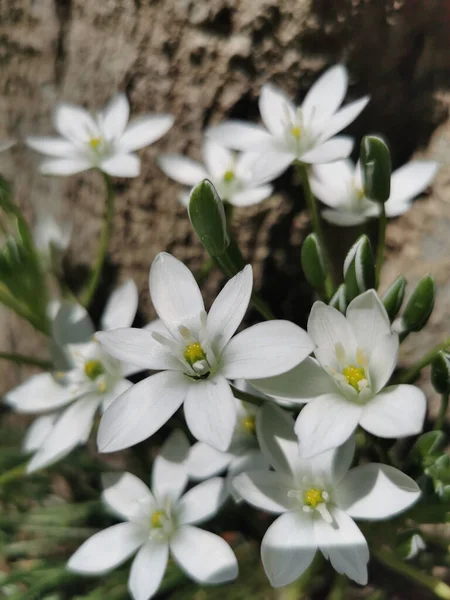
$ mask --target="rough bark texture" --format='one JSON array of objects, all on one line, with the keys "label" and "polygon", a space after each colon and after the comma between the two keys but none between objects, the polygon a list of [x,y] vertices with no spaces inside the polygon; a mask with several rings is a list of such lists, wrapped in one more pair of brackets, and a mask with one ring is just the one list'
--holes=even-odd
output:
[{"label": "rough bark texture", "polygon": [[[177,200],[177,187],[160,172],[154,160],[158,153],[171,149],[198,157],[203,127],[227,117],[258,118],[257,99],[261,84],[271,79],[299,100],[323,68],[341,60],[349,66],[351,77],[349,99],[370,92],[373,102],[350,131],[358,138],[367,131],[380,131],[391,141],[395,164],[408,159],[418,146],[424,145],[449,106],[448,97],[436,91],[447,87],[450,58],[448,47],[450,4],[447,0],[254,0],[106,0],[99,2],[80,0],[2,0],[0,7],[0,137],[51,133],[51,112],[56,100],[72,101],[94,109],[101,106],[118,88],[128,94],[134,115],[150,111],[175,113],[176,123],[172,131],[159,142],[142,152],[142,175],[135,180],[120,182],[108,282],[133,276],[140,288],[144,317],[152,316],[146,282],[150,263],[157,252],[165,248],[197,269],[205,257]],[[265,280],[264,294],[277,312],[303,323],[308,304],[300,268],[299,251],[307,222],[300,195],[289,172],[277,185],[277,193],[261,207],[240,210],[236,220],[236,234],[246,256],[256,267],[257,281]],[[34,154],[20,145],[1,157],[1,170],[14,182],[17,199],[32,218],[34,204],[47,202],[74,220],[74,233],[69,259],[75,281],[95,254],[103,211],[103,184],[95,172],[64,179],[44,178],[38,174]],[[421,211],[425,210],[431,227],[442,214],[441,200],[433,198],[392,227],[390,236],[406,235],[405,247],[395,242],[401,258],[413,252],[418,272],[423,253],[430,252],[429,262],[436,264],[435,238],[422,226]],[[32,352],[43,343],[7,315],[3,319],[1,348]],[[18,377],[13,368],[2,369],[4,390]],[[206,287],[210,298],[220,283],[220,276],[212,276]],[[343,252],[350,242],[347,232],[334,234]],[[449,238],[444,232],[441,251],[448,255]]]}]

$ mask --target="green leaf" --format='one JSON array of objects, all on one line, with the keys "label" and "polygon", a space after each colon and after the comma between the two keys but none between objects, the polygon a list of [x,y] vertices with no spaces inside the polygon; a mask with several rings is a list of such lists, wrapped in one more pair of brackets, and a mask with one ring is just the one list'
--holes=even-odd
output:
[{"label": "green leaf", "polygon": [[435,283],[434,279],[431,275],[427,275],[421,279],[412,293],[408,301],[402,316],[402,326],[404,330],[409,332],[413,331],[416,332],[421,330],[426,324],[434,308],[435,294]]},{"label": "green leaf", "polygon": [[361,142],[360,151],[360,160],[362,171],[363,188],[366,197],[376,202],[384,203],[389,199],[391,182],[391,159],[389,150],[382,137],[371,135],[363,138]]},{"label": "green leaf", "polygon": [[301,260],[302,266],[306,279],[311,286],[316,289],[321,290],[323,289],[327,275],[326,263],[323,249],[317,236],[315,233],[310,233],[304,241],[301,251]]},{"label": "green leaf", "polygon": [[230,243],[230,239],[227,230],[226,218],[223,203],[216,191],[213,185],[209,180],[205,179],[195,186],[191,191],[188,210],[190,219],[193,227],[197,234],[203,246],[212,257],[217,257],[223,255],[226,251]]},{"label": "green leaf", "polygon": [[391,321],[395,318],[401,307],[404,297],[406,285],[406,280],[401,274],[390,286],[386,291],[382,297],[382,301],[386,310]]}]

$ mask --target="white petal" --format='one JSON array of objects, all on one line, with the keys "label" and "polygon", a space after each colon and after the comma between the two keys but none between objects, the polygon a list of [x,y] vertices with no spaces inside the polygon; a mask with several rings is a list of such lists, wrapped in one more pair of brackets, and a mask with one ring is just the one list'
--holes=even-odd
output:
[{"label": "white petal", "polygon": [[128,279],[118,288],[112,293],[108,300],[101,319],[101,329],[106,330],[120,328],[131,327],[135,317],[138,305],[138,293],[136,285],[132,279]]},{"label": "white petal", "polygon": [[97,441],[100,452],[112,452],[132,446],[146,439],[161,428],[182,404],[187,390],[186,378],[182,373],[168,371],[153,375],[136,384],[113,402],[103,415],[99,427]]},{"label": "white petal", "polygon": [[208,178],[208,174],[204,167],[199,162],[178,154],[163,154],[158,157],[157,162],[162,171],[169,177],[175,181],[184,185],[191,186],[195,185],[204,179]]},{"label": "white petal", "polygon": [[149,115],[138,118],[130,122],[123,135],[120,141],[120,148],[122,152],[126,152],[135,151],[151,144],[166,134],[172,128],[174,121],[174,116],[166,114]]},{"label": "white petal", "polygon": [[67,103],[60,103],[56,108],[53,117],[54,126],[61,135],[71,141],[76,142],[87,142],[93,137],[99,137],[100,133],[97,124],[91,115],[83,108]]},{"label": "white petal", "polygon": [[51,413],[51,414],[40,417],[35,420],[28,429],[25,435],[22,446],[25,452],[35,452],[41,447],[52,430],[59,415],[58,413]]},{"label": "white petal", "polygon": [[231,279],[227,283],[216,298],[210,309],[207,319],[207,334],[214,354],[219,357],[223,349],[229,341],[242,321],[248,306],[252,290],[253,280],[252,266],[248,265]]},{"label": "white petal", "polygon": [[301,107],[305,121],[315,120],[315,122],[325,120],[332,116],[340,106],[346,94],[348,83],[348,77],[346,68],[341,65],[337,65],[330,68],[322,74],[320,78],[312,85],[305,97]]},{"label": "white petal", "polygon": [[375,290],[370,289],[351,301],[347,309],[346,317],[353,329],[354,334],[358,346],[364,348],[368,356],[376,345],[387,335],[391,334],[391,328],[390,321],[385,308]]},{"label": "white petal", "polygon": [[35,413],[47,411],[53,411],[73,401],[77,396],[71,387],[67,387],[57,383],[50,373],[43,373],[32,376],[23,383],[6,393],[4,398],[7,404],[11,406],[15,411],[23,413]]},{"label": "white petal", "polygon": [[356,119],[369,102],[371,96],[366,96],[362,98],[346,105],[333,115],[326,124],[322,137],[323,140],[329,139],[337,133],[341,131]]},{"label": "white petal", "polygon": [[327,394],[313,399],[302,409],[295,425],[295,431],[299,440],[300,454],[302,458],[307,458],[343,444],[352,434],[358,425],[363,409],[358,405],[336,394]]},{"label": "white petal", "polygon": [[326,209],[321,211],[322,217],[328,222],[334,225],[346,227],[353,227],[365,223],[370,216],[365,213],[353,213],[347,210],[338,210]]},{"label": "white petal", "polygon": [[129,590],[134,600],[149,600],[157,591],[163,578],[168,562],[169,547],[167,542],[156,542],[149,539],[140,549],[132,563],[128,585]]},{"label": "white petal", "polygon": [[387,215],[391,217],[396,216],[399,209],[414,198],[423,192],[432,182],[436,175],[439,165],[435,161],[416,160],[408,163],[394,172],[391,179],[391,192],[389,200],[385,204]]},{"label": "white petal", "polygon": [[338,205],[338,199],[332,200],[331,194],[340,196],[348,194],[349,189],[355,185],[355,177],[356,167],[352,160],[348,159],[344,159],[336,162],[325,164],[320,164],[314,165],[312,171],[313,175],[312,180],[321,182],[329,191],[329,197],[327,201],[323,200],[319,195],[319,199],[332,206]]},{"label": "white petal", "polygon": [[252,178],[260,184],[271,182],[281,175],[292,163],[296,158],[295,154],[287,150],[285,151],[276,151],[275,148],[269,148],[267,152],[261,155],[254,161],[252,169]]},{"label": "white petal", "polygon": [[256,424],[257,436],[261,449],[268,461],[277,471],[291,476],[295,473],[297,462],[299,458],[298,447],[298,442],[294,430],[294,423],[291,415],[277,406],[269,403],[265,403],[259,412],[257,417]]},{"label": "white petal", "polygon": [[288,496],[288,492],[292,489],[294,484],[291,477],[282,473],[264,470],[239,473],[234,479],[232,483],[233,487],[244,500],[253,506],[267,512],[278,514],[282,513],[292,508],[292,501]]},{"label": "white petal", "polygon": [[132,387],[133,383],[125,379],[119,379],[112,387],[105,392],[102,393],[101,408],[102,412],[106,411],[109,407],[120,395],[124,393]]},{"label": "white petal", "polygon": [[197,442],[191,447],[187,461],[187,465],[189,477],[194,480],[202,480],[217,475],[227,468],[233,458],[232,454],[226,452],[222,452],[202,442]]},{"label": "white petal", "polygon": [[221,451],[226,451],[230,445],[236,422],[236,407],[231,389],[225,379],[219,375],[211,379],[192,382],[189,388],[184,406],[184,411],[186,422],[191,432],[198,440],[206,443]]},{"label": "white petal", "polygon": [[272,586],[277,588],[287,585],[298,579],[311,564],[316,552],[317,546],[314,539],[313,522],[310,514],[298,511],[282,514],[268,529],[262,541],[261,556],[264,568]]},{"label": "white petal", "polygon": [[122,154],[116,154],[106,159],[101,161],[100,166],[101,170],[112,176],[130,178],[139,176],[140,172],[140,158],[134,154],[120,153]]},{"label": "white petal", "polygon": [[234,478],[241,473],[265,470],[269,472],[270,465],[261,451],[259,449],[255,450],[250,450],[241,455],[234,458],[229,467],[226,480],[227,480],[227,488],[236,503],[240,503],[243,499],[241,495],[234,486],[233,483]]},{"label": "white petal", "polygon": [[147,369],[159,370],[160,369],[171,369],[175,370],[180,369],[181,364],[172,354],[168,348],[159,343],[152,337],[152,333],[144,329],[132,328],[121,328],[110,331],[96,333],[96,338],[107,352],[119,360]]},{"label": "white petal", "polygon": [[387,387],[364,406],[363,413],[360,422],[361,427],[378,437],[389,438],[405,437],[417,434],[422,431],[426,410],[426,397],[420,389],[411,385],[398,385]]},{"label": "white petal", "polygon": [[200,316],[204,309],[204,305],[200,290],[191,271],[180,261],[166,252],[160,252],[154,260],[150,269],[149,282],[151,298],[157,313],[167,328],[175,338],[179,338],[179,327],[182,326],[197,333],[200,328]]},{"label": "white petal", "polygon": [[226,171],[233,169],[234,158],[234,153],[211,139],[206,138],[202,149],[203,159],[208,172],[213,179],[222,179]]},{"label": "white petal", "polygon": [[27,467],[27,472],[30,473],[48,466],[66,456],[80,443],[84,443],[92,428],[93,420],[99,404],[98,398],[90,395],[73,403],[71,406],[64,411],[56,423],[52,431],[36,454],[32,458]]},{"label": "white petal", "polygon": [[394,467],[381,464],[366,464],[350,470],[335,490],[335,498],[338,506],[353,518],[373,520],[390,518],[408,508],[417,501],[421,493],[420,489],[415,481]]},{"label": "white petal", "polygon": [[259,101],[259,108],[262,119],[265,125],[272,135],[277,136],[282,136],[286,128],[286,124],[292,121],[295,117],[296,109],[289,97],[279,88],[271,84],[262,85]]},{"label": "white petal", "polygon": [[30,136],[25,139],[27,146],[46,155],[58,157],[68,157],[76,154],[76,149],[72,143],[63,138],[42,136]]},{"label": "white petal", "polygon": [[215,516],[222,506],[227,498],[228,494],[225,480],[219,477],[215,477],[197,485],[186,493],[179,502],[176,508],[177,517],[180,524],[200,524],[210,519]]},{"label": "white petal", "polygon": [[130,110],[129,104],[127,98],[124,93],[119,93],[112,98],[104,110],[101,116],[102,126],[108,140],[118,140],[122,135],[125,130],[128,121]]},{"label": "white petal", "polygon": [[252,206],[261,202],[271,196],[274,188],[270,185],[265,185],[245,190],[231,196],[229,201],[233,206],[241,207]]},{"label": "white petal", "polygon": [[239,378],[252,379],[277,375],[291,369],[307,357],[313,349],[312,341],[304,330],[289,321],[279,320],[274,320],[257,324],[245,330],[233,337],[224,350],[221,359],[221,372],[225,377],[233,379]]},{"label": "white petal", "polygon": [[63,346],[70,344],[86,343],[91,339],[95,331],[93,324],[86,309],[80,305],[72,302],[63,301],[60,305],[56,314],[52,322],[52,337],[58,345]]},{"label": "white petal", "polygon": [[237,120],[230,120],[209,128],[205,131],[207,136],[225,147],[243,151],[254,151],[259,152],[263,144],[266,145],[272,143],[272,136],[261,126]]},{"label": "white petal", "polygon": [[102,475],[102,482],[104,489],[102,495],[102,499],[112,510],[117,515],[123,519],[139,521],[139,517],[145,518],[150,515],[151,507],[155,504],[155,500],[149,489],[141,479],[128,472],[121,473],[106,473]]},{"label": "white petal", "polygon": [[94,167],[92,162],[86,158],[82,157],[72,157],[74,158],[56,159],[51,159],[41,162],[39,168],[41,174],[48,175],[63,176],[76,174]]},{"label": "white petal", "polygon": [[162,504],[170,498],[172,502],[177,501],[188,483],[187,459],[189,451],[189,443],[185,434],[180,430],[174,430],[164,443],[158,455],[153,464],[152,475],[152,490],[159,503]]},{"label": "white petal", "polygon": [[331,508],[330,511],[334,520],[333,524],[328,524],[322,519],[316,519],[314,522],[314,533],[317,543],[325,558],[329,559],[332,566],[339,573],[344,574],[361,585],[367,585],[367,564],[369,560],[369,551],[366,540],[357,526],[351,518],[338,508]]},{"label": "white petal", "polygon": [[170,549],[176,561],[184,572],[195,581],[206,584],[217,584],[235,579],[238,574],[238,567],[236,559],[229,545],[220,537],[207,531],[188,525],[181,526],[171,540]]},{"label": "white petal", "polygon": [[352,151],[354,142],[352,138],[341,136],[337,136],[322,143],[299,157],[302,162],[314,164],[317,163],[326,163],[347,158]]},{"label": "white petal", "polygon": [[145,533],[139,525],[127,522],[118,524],[108,528],[90,537],[72,556],[68,562],[67,567],[70,571],[85,574],[99,574],[104,573],[123,563],[144,543],[145,537]]},{"label": "white petal", "polygon": [[370,355],[369,360],[369,380],[372,391],[374,394],[380,391],[386,385],[395,369],[397,363],[399,347],[399,339],[397,334],[394,333],[386,335],[380,339]]}]

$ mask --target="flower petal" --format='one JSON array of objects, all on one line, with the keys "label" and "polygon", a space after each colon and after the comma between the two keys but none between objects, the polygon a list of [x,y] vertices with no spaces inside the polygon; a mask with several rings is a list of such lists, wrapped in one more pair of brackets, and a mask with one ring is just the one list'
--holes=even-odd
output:
[{"label": "flower petal", "polygon": [[439,167],[438,163],[433,161],[419,160],[413,160],[392,173],[391,184],[391,191],[389,200],[385,204],[387,216],[392,217],[403,212],[403,207],[420,194],[430,185],[435,177]]},{"label": "flower petal", "polygon": [[176,182],[189,186],[194,186],[202,180],[208,177],[208,173],[201,163],[179,154],[162,154],[157,159],[158,165],[165,174]]},{"label": "flower petal", "polygon": [[302,410],[296,421],[295,430],[299,440],[300,456],[304,458],[312,457],[325,451],[342,445],[352,434],[357,426],[362,414],[362,407],[336,394],[325,394],[310,401]]},{"label": "flower petal", "polygon": [[324,142],[303,154],[299,157],[302,162],[314,164],[317,163],[326,163],[347,158],[350,154],[353,148],[354,142],[352,138],[344,136],[337,136]]},{"label": "flower petal", "polygon": [[108,300],[101,319],[101,329],[106,330],[131,327],[135,317],[138,305],[138,293],[136,285],[132,279],[128,279],[118,288],[112,293]]},{"label": "flower petal", "polygon": [[200,290],[191,271],[180,261],[166,252],[161,252],[155,258],[150,269],[149,284],[152,301],[157,313],[167,328],[177,340],[180,336],[179,327],[182,326],[196,333],[200,330],[200,316],[204,309],[204,305]]},{"label": "flower petal", "polygon": [[368,356],[370,356],[371,350],[387,335],[391,334],[391,327],[389,318],[383,304],[375,290],[371,289],[353,299],[347,308],[346,317],[353,329],[354,334],[358,346],[364,348]]},{"label": "flower petal", "polygon": [[238,574],[238,566],[236,558],[229,545],[217,535],[189,525],[185,525],[179,528],[171,540],[170,548],[174,558],[184,572],[195,581],[206,584],[217,584],[235,579]]},{"label": "flower petal", "polygon": [[77,398],[77,394],[74,392],[72,387],[67,387],[58,383],[50,373],[43,373],[32,376],[23,383],[6,393],[4,398],[7,404],[12,407],[15,411],[22,413],[37,413],[47,411],[53,411],[68,404]]},{"label": "flower petal", "polygon": [[68,157],[76,154],[76,149],[73,144],[64,138],[43,136],[28,136],[25,141],[27,146],[38,152],[51,156],[60,157]]},{"label": "flower petal", "polygon": [[315,120],[315,122],[325,120],[331,117],[340,106],[346,94],[348,83],[348,76],[346,68],[342,65],[335,65],[324,72],[316,82],[311,87],[305,97],[301,107],[305,121]]},{"label": "flower petal", "polygon": [[285,151],[279,151],[274,147],[272,148],[268,147],[266,152],[262,154],[257,158],[255,160],[252,167],[252,178],[260,184],[270,182],[274,180],[287,170],[288,168],[296,158],[295,154],[287,150]]},{"label": "flower petal", "polygon": [[222,179],[228,170],[233,170],[235,156],[233,152],[222,146],[213,140],[206,138],[203,144],[202,151],[203,159],[208,172],[213,179]]},{"label": "flower petal", "polygon": [[347,159],[325,164],[318,164],[313,166],[313,174],[311,178],[311,187],[314,194],[319,200],[333,208],[337,208],[343,205],[347,205],[347,200],[351,195],[352,190],[354,186],[354,178],[355,166],[351,160]]},{"label": "flower petal", "polygon": [[227,452],[222,452],[203,442],[197,442],[191,447],[187,462],[187,466],[190,479],[197,480],[207,479],[216,475],[226,470],[234,456]]},{"label": "flower petal", "polygon": [[108,140],[118,140],[124,132],[129,119],[130,107],[126,95],[122,93],[117,93],[110,101],[105,108],[101,115],[102,128]]},{"label": "flower petal", "polygon": [[112,452],[132,446],[146,439],[161,428],[181,405],[185,397],[187,389],[186,378],[181,372],[166,371],[153,375],[136,384],[126,392],[117,398],[105,412],[102,417],[98,432],[97,442],[100,452]]},{"label": "flower petal", "polygon": [[292,511],[281,515],[268,529],[262,541],[261,556],[264,568],[272,586],[276,588],[287,585],[298,579],[311,564],[317,549],[314,537],[313,522],[311,515],[300,511]]},{"label": "flower petal", "polygon": [[197,485],[185,494],[178,503],[176,509],[178,521],[181,525],[188,524],[200,524],[210,519],[215,516],[222,506],[227,498],[228,494],[225,480],[220,477],[214,477]]},{"label": "flower petal", "polygon": [[89,112],[81,107],[66,103],[59,103],[56,108],[53,117],[53,123],[55,128],[62,136],[75,143],[87,143],[91,138],[100,137],[100,132],[96,122]]},{"label": "flower petal", "polygon": [[85,574],[99,574],[104,573],[118,566],[124,562],[144,543],[146,534],[140,525],[128,522],[118,524],[108,528],[92,536],[73,554],[68,563],[67,567],[70,571]]},{"label": "flower petal", "polygon": [[243,472],[234,477],[232,483],[233,487],[244,500],[253,506],[270,513],[279,514],[291,509],[292,507],[292,500],[288,497],[288,493],[293,487],[293,479],[286,474],[273,471],[263,470],[255,471]]},{"label": "flower petal", "polygon": [[167,133],[173,125],[174,121],[174,116],[167,114],[159,114],[157,115],[145,115],[130,122],[123,135],[120,141],[120,148],[122,152],[133,152],[151,144],[159,139]]},{"label": "flower petal", "polygon": [[284,411],[276,405],[266,403],[259,412],[257,417],[256,424],[257,437],[262,451],[268,461],[277,471],[292,476],[295,472],[297,462],[299,458],[298,447],[298,442],[294,430],[294,423],[291,415]]},{"label": "flower petal", "polygon": [[230,120],[207,129],[206,136],[210,138],[226,148],[231,148],[237,150],[246,151],[246,150],[259,152],[262,144],[267,145],[272,145],[272,136],[262,126],[248,123],[244,121],[234,120]]},{"label": "flower petal", "polygon": [[60,159],[51,159],[42,161],[39,166],[39,170],[41,174],[45,175],[66,176],[79,173],[86,170],[93,168],[94,166],[92,162],[86,158],[81,156],[77,157]]},{"label": "flower petal", "polygon": [[156,503],[155,499],[149,489],[140,478],[128,472],[121,473],[106,473],[102,474],[102,484],[104,489],[102,495],[102,499],[111,509],[114,513],[123,519],[138,521],[140,517],[143,519],[151,513],[151,507]]},{"label": "flower petal", "polygon": [[234,478],[241,473],[245,473],[264,470],[270,471],[270,466],[263,453],[258,449],[247,451],[243,454],[234,458],[229,467],[226,479],[228,492],[230,493],[236,503],[240,503],[243,499],[241,495],[233,485]]},{"label": "flower petal", "polygon": [[33,422],[26,432],[23,442],[22,447],[25,452],[34,452],[39,450],[53,429],[56,421],[60,415],[56,412],[38,418]]},{"label": "flower petal", "polygon": [[387,387],[364,406],[360,424],[365,429],[376,436],[387,438],[405,437],[417,434],[422,431],[427,405],[425,396],[420,389],[412,385],[397,385]]},{"label": "flower petal", "polygon": [[220,361],[222,366],[221,373],[226,377],[232,379],[240,378],[249,379],[256,379],[271,376],[278,375],[291,369],[307,357],[313,349],[312,341],[304,330],[289,321],[281,320],[273,320],[254,325],[233,337],[224,350]]},{"label": "flower petal", "polygon": [[333,115],[326,124],[322,137],[321,135],[322,140],[327,140],[345,128],[356,119],[369,102],[371,96],[364,96],[364,97],[346,105]]},{"label": "flower petal", "polygon": [[249,303],[252,290],[253,280],[252,266],[248,265],[231,279],[227,283],[216,298],[212,305],[207,318],[207,332],[210,343],[215,356],[220,357],[223,349],[227,344],[240,324],[245,314]]},{"label": "flower petal", "polygon": [[397,469],[388,465],[372,463],[360,466],[350,470],[335,490],[336,504],[351,517],[357,519],[365,519],[374,520],[390,518],[405,510],[417,501],[421,493],[420,489],[415,481]]},{"label": "flower petal", "polygon": [[221,451],[225,451],[229,448],[232,438],[236,422],[236,407],[233,395],[227,381],[222,376],[217,376],[212,379],[192,382],[189,388],[184,406],[184,411],[186,422],[191,432],[198,440],[206,443]]},{"label": "flower petal", "polygon": [[271,196],[273,191],[273,186],[269,185],[265,185],[245,190],[231,196],[229,202],[233,205],[239,207],[253,206],[261,202]]},{"label": "flower petal", "polygon": [[338,210],[326,209],[321,211],[321,214],[324,219],[331,224],[346,227],[350,227],[362,224],[366,222],[366,220],[372,215],[368,215],[364,212],[357,214],[351,212],[347,210]]},{"label": "flower petal", "polygon": [[262,85],[259,101],[259,110],[264,124],[271,134],[275,136],[282,136],[286,128],[286,123],[294,120],[296,109],[289,97],[279,88],[271,84]]},{"label": "flower petal", "polygon": [[106,411],[109,407],[120,395],[124,393],[132,387],[133,383],[126,379],[119,379],[112,387],[102,394],[101,408],[102,412]]},{"label": "flower petal", "polygon": [[134,600],[147,600],[153,596],[157,591],[163,578],[167,566],[169,555],[169,547],[167,542],[157,542],[149,539],[138,552],[132,564],[128,584],[128,588]]},{"label": "flower petal", "polygon": [[131,178],[139,176],[140,172],[140,158],[134,154],[120,153],[122,154],[116,154],[100,162],[100,169],[111,176],[120,177]]},{"label": "flower petal", "polygon": [[75,344],[89,342],[95,331],[93,324],[86,309],[79,304],[71,302],[64,301],[60,305],[55,316],[52,321],[52,337],[58,346],[65,346],[69,344]]},{"label": "flower petal", "polygon": [[187,459],[190,446],[186,435],[180,430],[174,430],[164,443],[158,455],[153,464],[152,475],[152,490],[156,498],[160,504],[164,503],[169,497],[173,503],[177,501],[188,483],[188,478]]},{"label": "flower petal", "polygon": [[399,339],[396,333],[386,335],[380,339],[370,355],[368,368],[370,385],[373,393],[377,393],[386,385],[395,369],[397,363],[399,347]]}]

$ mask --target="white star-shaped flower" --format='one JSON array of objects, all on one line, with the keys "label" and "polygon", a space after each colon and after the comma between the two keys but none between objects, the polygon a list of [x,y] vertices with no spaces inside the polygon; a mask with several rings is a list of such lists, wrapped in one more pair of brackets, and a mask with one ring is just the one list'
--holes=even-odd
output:
[{"label": "white star-shaped flower", "polygon": [[[323,217],[332,224],[343,226],[352,226],[361,224],[380,214],[380,204],[371,201],[364,195],[361,168],[359,162],[355,165],[349,160],[343,160],[334,163],[314,166],[311,181],[311,187],[315,196],[330,208],[322,210]],[[391,217],[396,217],[406,212],[411,206],[413,199],[424,191],[432,182],[438,170],[438,162],[423,160],[413,160],[392,173],[391,180],[391,195],[385,204],[386,216]]]},{"label": "white star-shaped flower", "polygon": [[[95,331],[87,313],[80,305],[63,303],[59,308],[53,322],[54,361],[57,372],[36,374],[6,394],[6,402],[17,412],[29,414],[38,413],[47,413],[34,422],[24,439],[24,451],[35,452],[27,467],[29,473],[50,465],[69,454],[77,445],[85,443],[88,439],[97,409],[105,410],[115,399],[133,384],[124,378],[139,370],[106,354],[93,336]],[[106,329],[132,325],[139,301],[134,281],[129,280],[114,292],[109,300],[102,318],[102,326]]]},{"label": "white star-shaped flower", "polygon": [[312,350],[312,342],[304,330],[289,321],[275,320],[257,324],[232,337],[239,326],[248,307],[252,290],[252,267],[247,266],[227,283],[206,315],[201,293],[193,275],[186,266],[169,254],[161,253],[155,258],[150,271],[149,283],[151,299],[161,322],[159,330],[147,331],[130,328],[98,333],[97,338],[112,356],[152,370],[164,370],[138,383],[116,400],[103,415],[98,432],[98,444],[101,452],[111,452],[137,444],[158,431],[184,402],[185,419],[190,430],[197,439],[223,452],[229,448],[236,422],[236,405],[228,380],[239,378],[250,379],[279,374],[292,368],[304,359]]},{"label": "white star-shaped flower", "polygon": [[301,411],[297,419],[295,429],[299,438],[301,456],[306,458],[343,444],[353,433],[358,424],[372,434],[385,438],[398,438],[417,434],[422,430],[426,409],[426,397],[418,387],[406,384],[386,386],[397,364],[399,342],[397,333],[392,333],[389,319],[382,303],[374,290],[369,290],[350,302],[345,316],[334,308],[317,301],[313,306],[308,323],[308,332],[315,345],[315,359],[309,358],[292,370],[277,377],[251,382],[254,386],[269,395],[307,404]]},{"label": "white star-shaped flower", "polygon": [[234,487],[247,502],[260,509],[280,515],[268,529],[262,541],[261,552],[263,565],[273,587],[281,587],[295,581],[309,567],[318,549],[335,569],[363,586],[367,583],[367,564],[369,560],[369,550],[366,540],[353,519],[380,520],[390,518],[411,506],[420,497],[420,489],[412,479],[393,467],[381,464],[366,464],[349,470],[354,455],[354,437],[350,438],[343,446],[306,460],[299,458],[293,419],[274,404],[265,404],[257,421],[257,432],[262,450],[275,471],[254,471],[240,474],[233,481]]},{"label": "white star-shaped flower", "polygon": [[285,171],[292,162],[297,160],[306,163],[326,163],[345,158],[350,154],[353,146],[353,139],[343,136],[334,136],[355,119],[369,102],[368,96],[340,108],[348,87],[348,75],[345,67],[338,65],[327,70],[310,89],[300,107],[296,107],[283,91],[270,83],[262,87],[259,102],[260,113],[265,127],[240,121],[228,121],[208,129],[207,135],[226,147],[258,153],[262,156],[253,165],[254,176],[260,181],[270,181]]},{"label": "white star-shaped flower", "polygon": [[171,115],[163,114],[145,115],[128,123],[130,108],[125,94],[117,94],[103,110],[94,116],[81,107],[65,103],[57,105],[53,118],[54,127],[62,137],[29,136],[26,140],[27,145],[35,150],[52,158],[43,161],[40,166],[40,172],[47,175],[71,175],[93,168],[97,168],[112,176],[125,177],[137,177],[140,172],[140,158],[134,153],[161,138],[173,125],[174,119]]},{"label": "white star-shaped flower", "polygon": [[169,558],[169,552],[188,577],[201,584],[217,584],[236,579],[238,572],[237,561],[229,545],[220,537],[195,526],[213,518],[227,497],[225,481],[221,478],[215,477],[194,487],[182,496],[188,481],[187,471],[184,460],[190,447],[182,431],[174,431],[164,445],[153,466],[151,492],[140,479],[130,473],[105,476],[103,499],[116,515],[126,521],[102,531],[89,538],[68,561],[68,570],[84,574],[100,574],[111,570],[124,562],[137,551],[131,567],[128,585],[133,600],[149,600],[157,591],[163,578]]},{"label": "white star-shaped flower", "polygon": [[[228,201],[232,205],[240,207],[249,206],[262,202],[272,194],[273,187],[269,185],[259,185],[253,174],[252,167],[258,155],[254,153],[246,153],[236,154],[223,147],[211,140],[205,140],[203,147],[203,157],[204,165],[199,162],[178,154],[169,154],[161,155],[158,159],[159,165],[166,175],[184,185],[192,187],[204,179],[210,180],[213,184],[222,200]],[[186,207],[189,202],[189,193],[184,192],[179,199]]]}]

